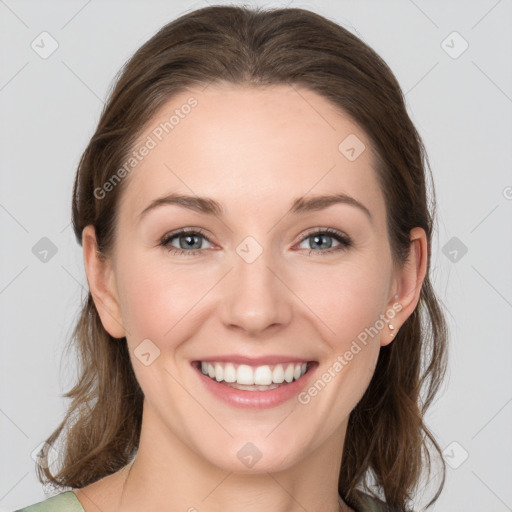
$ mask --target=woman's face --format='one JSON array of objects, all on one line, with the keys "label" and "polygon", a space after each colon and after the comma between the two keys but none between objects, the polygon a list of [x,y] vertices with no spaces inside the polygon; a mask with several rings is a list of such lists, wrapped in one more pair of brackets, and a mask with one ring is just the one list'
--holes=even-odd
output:
[{"label": "woman's face", "polygon": [[[115,247],[108,265],[112,303],[105,299],[99,309],[104,326],[115,337],[126,336],[135,373],[145,396],[145,421],[155,440],[171,440],[169,447],[180,443],[213,465],[235,472],[285,469],[328,443],[342,441],[348,416],[366,390],[374,371],[380,346],[392,340],[385,319],[399,325],[395,295],[400,290],[399,276],[393,269],[387,234],[384,198],[377,181],[369,140],[363,131],[348,118],[338,114],[326,99],[309,90],[284,86],[252,88],[211,85],[204,90],[188,90],[170,100],[151,121],[135,148],[137,163],[123,179],[127,180],[120,202]],[[267,383],[305,370],[309,370],[293,384],[285,382],[272,390],[237,390],[218,379],[255,379]],[[217,370],[213,377],[203,375],[200,362],[213,363],[205,371]],[[177,202],[176,195],[189,197]]]}]

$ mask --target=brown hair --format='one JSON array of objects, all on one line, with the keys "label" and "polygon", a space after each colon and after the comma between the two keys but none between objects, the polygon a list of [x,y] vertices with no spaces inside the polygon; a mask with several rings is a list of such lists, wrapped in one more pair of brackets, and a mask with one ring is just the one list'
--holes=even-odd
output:
[{"label": "brown hair", "polygon": [[[366,132],[374,148],[379,182],[386,200],[388,234],[395,266],[405,264],[410,246],[409,231],[417,225],[425,230],[428,243],[428,266],[417,307],[401,327],[393,343],[381,348],[376,370],[367,391],[350,415],[339,479],[339,494],[348,504],[357,504],[357,489],[371,490],[369,480],[388,503],[404,511],[418,486],[426,464],[430,477],[433,451],[440,456],[442,481],[429,505],[437,499],[445,483],[445,466],[439,446],[424,422],[424,414],[436,394],[446,371],[447,326],[429,277],[435,200],[427,201],[425,169],[432,175],[423,143],[407,113],[404,98],[398,82],[384,61],[365,43],[333,21],[303,8],[266,9],[231,6],[211,6],[190,12],[164,26],[133,55],[122,70],[104,108],[97,129],[80,159],[74,186],[72,209],[74,233],[80,245],[83,228],[91,223],[95,228],[100,252],[108,255],[114,243],[117,207],[125,179],[100,199],[94,193],[108,181],[126,160],[142,130],[165,102],[190,86],[204,86],[215,81],[247,86],[284,84],[301,86],[317,92],[357,123]],[[65,431],[61,465],[57,474],[44,467],[37,467],[39,480],[55,486],[81,488],[124,467],[136,453],[140,435],[143,395],[132,369],[126,342],[113,339],[103,327],[89,291],[69,344],[77,349],[81,371],[76,385],[62,396],[73,399],[64,420],[46,442],[52,446]]]}]

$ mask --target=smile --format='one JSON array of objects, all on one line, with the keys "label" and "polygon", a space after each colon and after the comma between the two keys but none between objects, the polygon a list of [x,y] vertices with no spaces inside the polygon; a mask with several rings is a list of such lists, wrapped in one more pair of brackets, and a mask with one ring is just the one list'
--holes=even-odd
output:
[{"label": "smile", "polygon": [[240,385],[249,386],[254,389],[257,386],[270,386],[274,384],[290,383],[297,380],[305,374],[307,370],[307,363],[288,363],[272,365],[263,365],[254,367],[249,365],[232,363],[216,362],[201,362],[201,369],[202,373],[219,382],[232,383]]},{"label": "smile", "polygon": [[222,362],[221,361],[193,361],[192,364],[207,390],[219,399],[232,406],[261,409],[278,406],[296,396],[306,385],[318,364],[316,361],[284,362],[256,366],[231,362]]}]

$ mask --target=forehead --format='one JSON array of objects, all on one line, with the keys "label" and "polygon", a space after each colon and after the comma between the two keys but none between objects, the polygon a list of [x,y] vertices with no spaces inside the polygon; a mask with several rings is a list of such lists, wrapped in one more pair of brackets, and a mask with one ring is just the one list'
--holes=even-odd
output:
[{"label": "forehead", "polygon": [[[150,201],[169,192],[212,197],[225,205],[225,210],[229,213],[231,206],[242,205],[246,208],[281,205],[280,212],[294,198],[308,194],[343,193],[350,195],[366,205],[375,217],[383,217],[385,209],[384,200],[375,174],[373,153],[367,136],[358,125],[325,98],[310,90],[288,85],[249,87],[229,85],[211,85],[203,89],[188,89],[168,100],[147,125],[134,149],[139,152],[138,163],[129,174],[120,207],[133,221]],[[150,149],[142,152],[143,145]]]}]

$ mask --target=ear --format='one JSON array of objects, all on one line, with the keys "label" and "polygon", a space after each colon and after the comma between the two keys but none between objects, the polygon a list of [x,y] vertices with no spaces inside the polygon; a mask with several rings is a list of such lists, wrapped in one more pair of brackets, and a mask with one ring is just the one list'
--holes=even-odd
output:
[{"label": "ear", "polygon": [[385,328],[386,332],[381,337],[381,346],[385,346],[392,342],[399,329],[407,319],[413,312],[418,304],[423,283],[426,274],[428,254],[428,246],[426,234],[423,228],[415,227],[410,231],[410,245],[409,256],[403,267],[397,271],[394,280],[393,288],[395,290],[389,302],[387,312],[391,309],[396,312],[394,317],[388,321],[393,325],[394,329]]},{"label": "ear", "polygon": [[114,274],[111,261],[98,251],[97,241],[93,225],[87,225],[82,232],[82,242],[84,262],[89,288],[102,323],[106,331],[114,338],[121,338],[125,336],[125,330],[122,323],[121,311],[119,303]]}]

